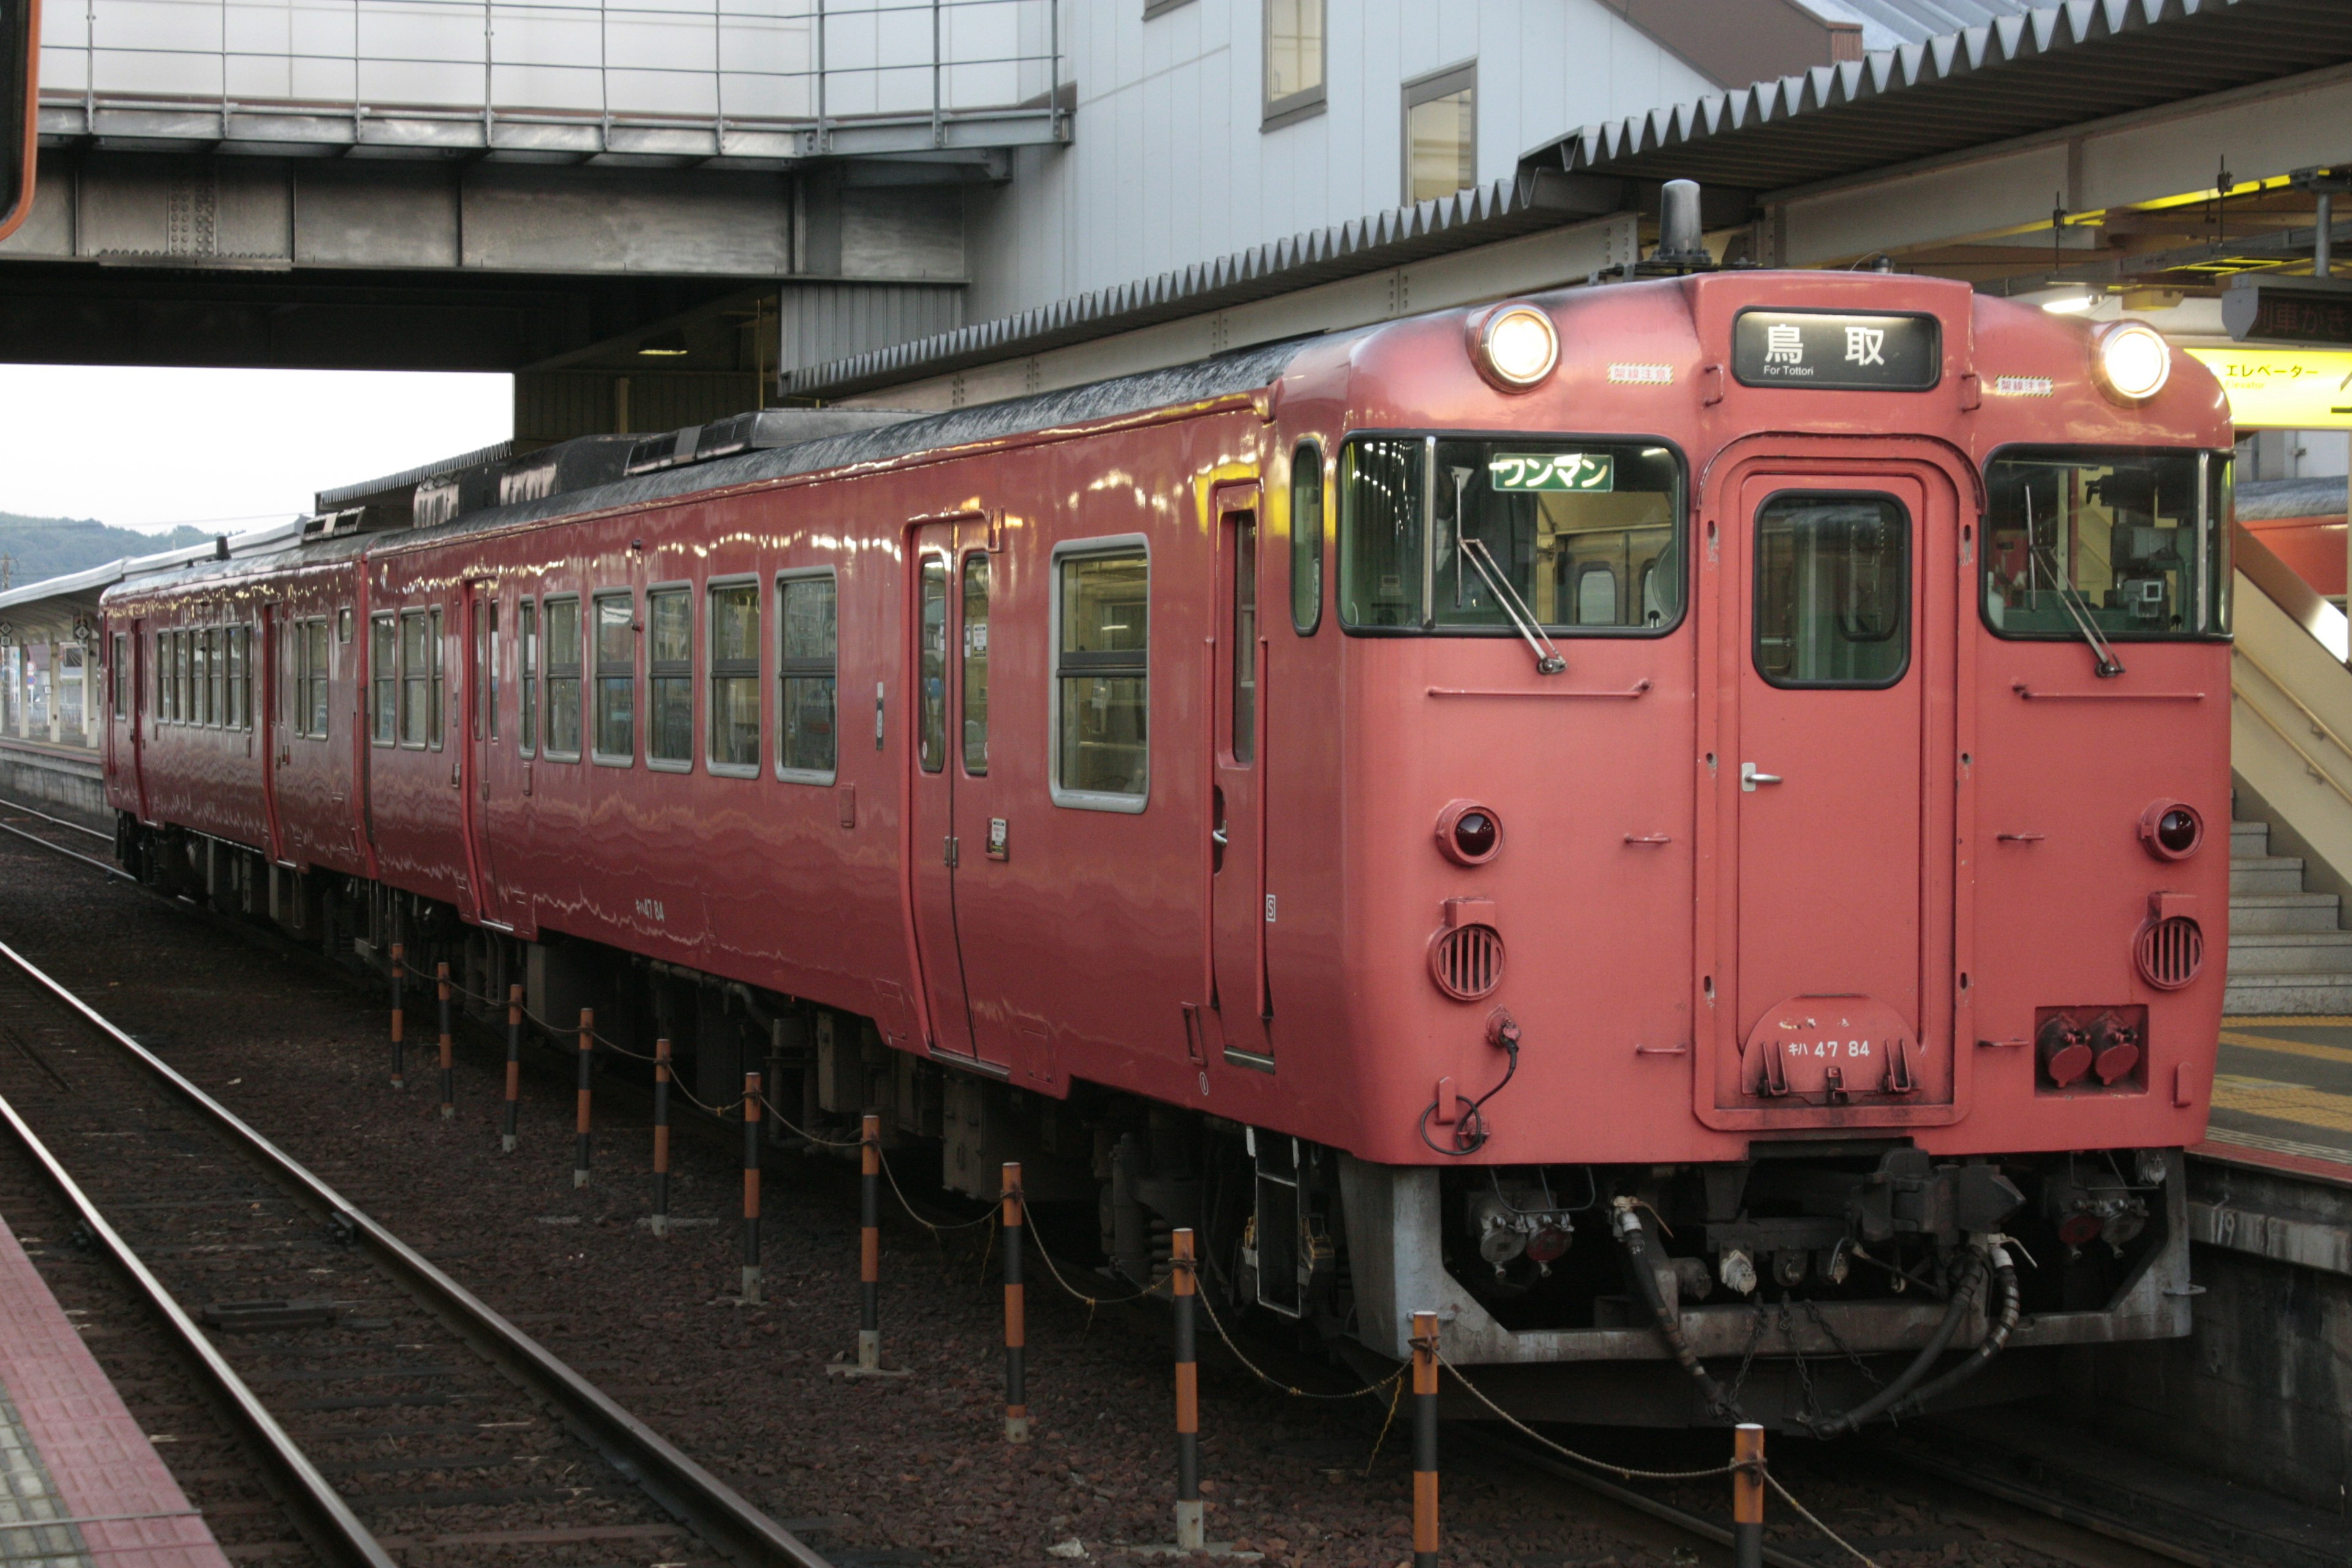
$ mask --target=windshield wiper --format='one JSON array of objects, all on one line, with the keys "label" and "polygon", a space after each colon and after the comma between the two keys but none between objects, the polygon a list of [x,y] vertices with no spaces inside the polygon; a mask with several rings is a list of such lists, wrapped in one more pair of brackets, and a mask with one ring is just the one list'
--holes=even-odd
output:
[{"label": "windshield wiper", "polygon": [[2095,654],[2096,676],[2104,679],[2126,673],[2108,641],[2097,626],[2087,602],[2073,584],[2070,574],[2061,569],[2053,552],[2035,542],[2031,491],[2029,488],[2023,496],[2029,552],[2038,555],[2050,574],[2055,594],[2074,627]]},{"label": "windshield wiper", "polygon": [[[1538,674],[1550,676],[1565,671],[1565,661],[1518,595],[1507,581],[1484,542],[1465,534],[1465,487],[1476,470],[1459,467],[1451,469],[1456,491],[1456,561],[1466,558],[1470,561],[1536,656]],[[1460,596],[1457,563],[1457,606]]]}]

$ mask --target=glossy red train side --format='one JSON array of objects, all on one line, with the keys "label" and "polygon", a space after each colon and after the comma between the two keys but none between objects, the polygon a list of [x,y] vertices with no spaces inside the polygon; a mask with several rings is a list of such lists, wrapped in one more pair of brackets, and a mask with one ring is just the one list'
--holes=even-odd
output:
[{"label": "glossy red train side", "polygon": [[[1472,312],[1423,317],[1283,351],[1260,380],[1093,419],[1055,414],[991,435],[942,416],[936,439],[807,470],[741,458],[650,488],[593,490],[121,586],[107,604],[121,685],[106,769],[134,864],[232,897],[382,946],[395,906],[479,972],[539,975],[534,952],[598,952],[754,1006],[821,1115],[881,1096],[906,1135],[943,1139],[950,1184],[985,1189],[965,1156],[1013,1151],[1103,1205],[1105,1256],[1147,1272],[1151,1225],[1200,1224],[1234,1293],[1392,1355],[1414,1305],[1444,1304],[1458,1361],[1664,1361],[1678,1333],[1703,1357],[1746,1339],[1754,1268],[1819,1300],[1855,1348],[1892,1355],[1922,1344],[1938,1320],[1851,1262],[1914,1245],[1983,1340],[1991,1253],[1969,1237],[2035,1225],[2110,1244],[2095,1287],[2028,1280],[2018,1348],[2184,1331],[2176,1151],[2202,1136],[2220,1013],[2229,813],[2226,603],[2168,641],[1997,636],[1985,609],[1989,460],[2011,448],[2204,454],[2225,519],[2229,418],[2217,384],[2187,360],[2138,404],[2102,392],[2085,326],[1929,279],[1735,271],[1570,291],[1534,300],[1559,335],[1559,368],[1524,392],[1481,374]],[[1673,609],[1591,636],[1552,623],[1558,674],[1507,626],[1459,637],[1351,625],[1339,599],[1344,444],[1367,431],[1411,444],[1447,433],[1653,453],[1677,473]],[[1846,622],[1897,616],[1906,660],[1882,682],[1809,687],[1774,676],[1761,599],[1792,547],[1763,520],[1827,504],[1899,521],[1905,563],[1843,556]],[[1148,574],[1142,793],[1088,799],[1056,782],[1071,690],[1067,561],[1140,553]],[[635,726],[625,763],[549,758],[542,662],[527,745],[517,627],[527,603],[629,594]],[[1742,310],[1933,322],[1937,359],[1921,391],[1749,384],[1732,349]],[[836,584],[835,764],[826,777],[779,769],[781,582],[819,568]],[[252,627],[252,728],[156,721],[158,633],[229,623]],[[759,765],[713,770],[710,584],[753,584],[761,604]],[[424,744],[374,743],[373,626],[437,612],[441,683]],[[647,763],[648,593],[691,589],[693,746],[676,769]],[[2007,1173],[1990,1221],[1871,1227],[1884,1192],[1969,1205],[1981,1162]],[[1497,943],[1500,983],[1459,1000],[1437,983],[1432,945],[1461,928]],[[2063,1032],[2136,1030],[2127,1068],[2067,1074]],[[2144,825],[2170,805],[2214,825],[2213,842],[2171,857]],[[305,715],[304,622],[326,625],[325,733]],[[1467,805],[1500,826],[1490,858],[1449,854],[1439,831]],[[2162,920],[2212,944],[2186,979],[2147,954]],[[861,1020],[874,1035],[854,1092],[816,1055],[848,1048]],[[1827,1216],[1783,1174],[1811,1158],[1839,1194]],[[924,579],[985,573],[985,619]],[[1854,604],[1864,568],[1900,586],[1908,608]],[[1318,550],[1294,550],[1295,500],[1318,496]],[[1681,1205],[1703,1250],[1642,1226]]]}]

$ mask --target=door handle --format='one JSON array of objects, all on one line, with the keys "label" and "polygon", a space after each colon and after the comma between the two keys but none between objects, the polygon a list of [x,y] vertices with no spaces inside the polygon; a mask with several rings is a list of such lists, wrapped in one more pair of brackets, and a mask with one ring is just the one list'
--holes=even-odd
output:
[{"label": "door handle", "polygon": [[1740,774],[1740,783],[1743,793],[1752,793],[1759,785],[1776,785],[1785,782],[1781,776],[1759,772],[1752,762],[1742,762]]},{"label": "door handle", "polygon": [[1227,830],[1222,826],[1213,827],[1210,837],[1213,845],[1221,849],[1226,847],[1230,842]]}]

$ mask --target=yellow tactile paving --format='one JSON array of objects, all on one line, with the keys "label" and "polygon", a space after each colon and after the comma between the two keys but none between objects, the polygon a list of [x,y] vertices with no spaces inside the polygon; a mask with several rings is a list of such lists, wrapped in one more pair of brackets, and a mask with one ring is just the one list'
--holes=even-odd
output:
[{"label": "yellow tactile paving", "polygon": [[2222,1021],[2225,1026],[2249,1026],[2352,1027],[2352,1016],[2243,1016],[2225,1017]]},{"label": "yellow tactile paving", "polygon": [[2216,1075],[2212,1104],[2216,1110],[2232,1110],[2278,1121],[2342,1131],[2352,1131],[2352,1095],[2335,1094],[2296,1084],[2234,1075]]},{"label": "yellow tactile paving", "polygon": [[2352,1048],[2250,1034],[2226,1028],[2219,1032],[2219,1043],[2267,1052],[2338,1063],[2352,1064]]}]

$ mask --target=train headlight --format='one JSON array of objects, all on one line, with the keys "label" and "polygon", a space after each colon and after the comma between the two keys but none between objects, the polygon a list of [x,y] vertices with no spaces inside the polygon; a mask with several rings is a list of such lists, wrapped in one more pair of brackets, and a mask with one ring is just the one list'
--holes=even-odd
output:
[{"label": "train headlight", "polygon": [[1559,347],[1558,332],[1549,314],[1533,305],[1522,303],[1502,306],[1480,319],[1473,317],[1473,358],[1483,375],[1503,391],[1528,391],[1546,379],[1558,364]]},{"label": "train headlight", "polygon": [[2120,403],[2136,404],[2155,396],[2168,382],[2173,358],[2169,343],[2154,328],[2138,321],[2121,321],[2104,328],[2094,338],[2093,364],[2096,380],[2110,397]]}]

